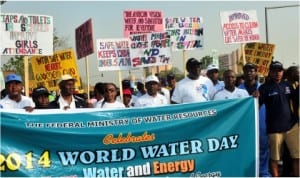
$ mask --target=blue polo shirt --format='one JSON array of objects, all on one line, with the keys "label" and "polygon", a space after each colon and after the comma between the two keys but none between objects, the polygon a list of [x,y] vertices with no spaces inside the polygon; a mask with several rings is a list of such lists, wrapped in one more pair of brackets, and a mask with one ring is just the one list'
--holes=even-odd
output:
[{"label": "blue polo shirt", "polygon": [[296,121],[292,116],[290,105],[291,93],[292,89],[289,83],[284,81],[277,83],[273,81],[269,81],[269,82],[262,84],[259,88],[260,96],[259,101],[260,105],[265,104],[266,108],[266,117],[267,133],[276,133],[285,132],[291,129],[292,127],[296,122]]}]

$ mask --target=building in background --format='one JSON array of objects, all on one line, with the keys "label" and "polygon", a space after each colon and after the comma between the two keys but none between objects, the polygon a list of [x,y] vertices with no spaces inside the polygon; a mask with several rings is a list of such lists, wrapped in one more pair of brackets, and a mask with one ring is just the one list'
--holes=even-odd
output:
[{"label": "building in background", "polygon": [[234,70],[233,71],[237,74],[241,74],[242,72],[243,61],[241,49],[237,49],[237,50],[230,52],[232,53],[219,55],[219,65],[220,71],[224,71],[228,69]]}]

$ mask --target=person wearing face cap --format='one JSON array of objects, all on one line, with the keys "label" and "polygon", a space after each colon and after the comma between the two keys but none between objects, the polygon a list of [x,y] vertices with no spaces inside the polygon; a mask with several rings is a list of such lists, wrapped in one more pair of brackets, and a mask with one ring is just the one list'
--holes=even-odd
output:
[{"label": "person wearing face cap", "polygon": [[216,92],[224,88],[224,82],[219,80],[219,68],[218,66],[214,64],[209,64],[211,65],[208,65],[206,74],[208,78],[212,81],[215,91]]},{"label": "person wearing face cap", "polygon": [[64,109],[64,110],[68,109],[83,108],[87,108],[88,106],[84,99],[72,94],[75,92],[75,85],[76,79],[74,79],[71,75],[67,74],[64,75],[63,74],[59,82],[60,95],[57,96],[54,101],[50,102],[49,107],[49,108],[54,109]]},{"label": "person wearing face cap", "polygon": [[23,85],[21,76],[14,74],[10,74],[5,77],[5,82],[6,96],[2,99],[0,101],[0,106],[5,109],[24,109],[29,112],[33,111],[34,105],[33,101],[28,97],[23,95],[22,96]]},{"label": "person wearing face cap", "polygon": [[175,87],[173,94],[171,98],[171,102],[174,104],[179,103],[203,102],[210,100],[213,97],[214,89],[211,81],[206,77],[201,76],[201,62],[194,58],[191,58],[187,61],[186,66],[186,70],[188,71],[188,75],[183,79],[179,81]]},{"label": "person wearing face cap", "polygon": [[155,75],[151,75],[146,78],[145,86],[147,90],[147,93],[138,98],[134,106],[135,107],[141,107],[156,106],[167,105],[168,103],[167,98],[161,94],[159,92],[159,80]]},{"label": "person wearing face cap", "polygon": [[265,104],[266,110],[266,125],[268,137],[270,148],[270,169],[272,176],[276,177],[280,176],[279,171],[278,162],[281,158],[281,150],[284,142],[285,142],[289,150],[292,161],[293,172],[294,176],[299,177],[299,159],[300,155],[299,148],[299,122],[298,118],[293,115],[290,103],[292,87],[288,82],[283,80],[283,75],[284,69],[282,64],[278,61],[275,61],[270,64],[269,69],[269,79],[263,84],[259,88],[260,97],[259,98],[259,105]]},{"label": "person wearing face cap", "polygon": [[[269,170],[269,158],[270,156],[269,149],[268,136],[267,138],[266,127],[265,106],[264,104],[259,107],[259,176],[262,177],[271,177],[271,174]],[[247,91],[249,95],[258,98],[259,96],[259,92],[258,90],[261,84],[258,82],[257,69],[257,65],[256,65],[252,63],[246,63],[243,67],[243,71],[244,83],[240,84],[237,88],[243,89]]]},{"label": "person wearing face cap", "polygon": [[47,88],[40,86],[41,87],[34,88],[32,94],[32,99],[35,104],[35,109],[49,109],[49,96],[50,94],[48,90],[47,89]]}]

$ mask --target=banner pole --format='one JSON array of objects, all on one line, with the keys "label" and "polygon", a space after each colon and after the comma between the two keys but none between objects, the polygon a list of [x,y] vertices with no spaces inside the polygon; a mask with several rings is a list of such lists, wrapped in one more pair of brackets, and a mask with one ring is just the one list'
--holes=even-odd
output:
[{"label": "banner pole", "polygon": [[24,78],[25,82],[24,80],[25,88],[25,96],[27,96],[28,98],[29,94],[29,60],[28,56],[24,56]]},{"label": "banner pole", "polygon": [[90,79],[89,74],[89,66],[88,57],[87,56],[85,57],[86,71],[87,85],[87,96],[88,98],[87,99],[89,102],[90,98],[90,88],[89,85],[90,87],[90,82],[89,77]]},{"label": "banner pole", "polygon": [[186,60],[186,50],[183,50],[183,65],[184,77],[188,76],[187,75],[186,66],[185,68]]},{"label": "banner pole", "polygon": [[246,63],[245,52],[245,45],[243,42],[241,45],[242,54],[243,60],[243,67]]},{"label": "banner pole", "polygon": [[123,92],[122,79],[122,75],[120,69],[118,72],[119,82],[119,84],[120,88],[119,86],[120,90],[120,97],[122,104],[123,102]]}]

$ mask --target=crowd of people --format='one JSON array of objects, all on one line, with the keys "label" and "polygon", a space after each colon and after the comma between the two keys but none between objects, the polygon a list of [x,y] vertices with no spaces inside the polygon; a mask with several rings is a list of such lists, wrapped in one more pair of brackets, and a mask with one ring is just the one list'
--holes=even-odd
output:
[{"label": "crowd of people", "polygon": [[[225,70],[222,77],[219,76],[219,67],[213,64],[208,65],[206,76],[201,76],[201,69],[202,63],[194,58],[190,58],[186,64],[187,76],[179,81],[177,81],[175,75],[171,73],[167,75],[166,81],[154,75],[150,75],[146,77],[145,81],[141,80],[137,81],[137,91],[134,91],[130,84],[129,80],[122,80],[122,92],[118,92],[118,87],[113,83],[96,83],[94,88],[93,99],[89,101],[74,94],[76,80],[69,75],[63,75],[58,83],[60,92],[53,101],[49,101],[50,92],[46,88],[41,86],[34,89],[31,98],[27,97],[22,94],[23,84],[22,78],[18,75],[12,74],[6,76],[5,81],[6,96],[0,100],[0,106],[5,109],[22,108],[31,113],[34,109],[64,109],[62,110],[81,108],[111,108],[119,109],[131,107],[150,107],[174,104],[197,102],[204,102],[212,100],[220,100],[249,97],[251,96],[257,98],[259,102],[259,159],[260,164],[259,177],[282,176],[295,176],[299,177],[299,66],[292,66],[284,70],[282,63],[273,60],[269,67],[269,74],[265,79],[264,83],[258,82],[257,68],[256,64],[248,63],[243,66],[243,76],[244,82],[240,84],[236,84],[237,78],[236,73],[232,70]],[[278,163],[282,159],[285,166],[283,171],[279,169]],[[119,93],[123,94],[123,100],[121,101]]]}]

